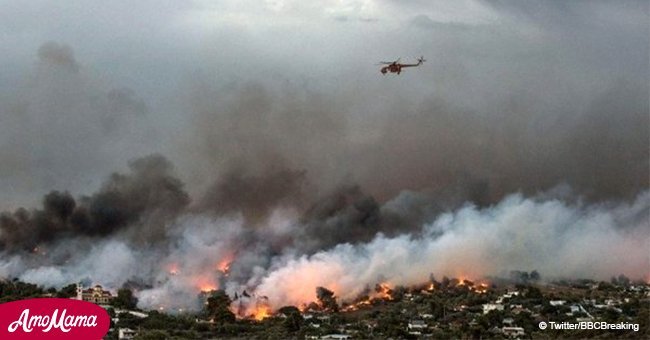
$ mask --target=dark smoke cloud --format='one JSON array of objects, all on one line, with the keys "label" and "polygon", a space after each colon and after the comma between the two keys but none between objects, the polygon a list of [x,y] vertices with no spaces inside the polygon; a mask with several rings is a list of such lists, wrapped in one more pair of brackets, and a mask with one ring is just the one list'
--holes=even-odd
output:
[{"label": "dark smoke cloud", "polygon": [[252,224],[266,220],[272,209],[284,206],[300,205],[305,185],[305,172],[281,169],[277,171],[270,171],[262,176],[247,176],[244,171],[234,171],[221,176],[217,182],[208,189],[204,197],[197,207],[199,211],[211,211],[219,215],[224,214],[241,213]]},{"label": "dark smoke cloud", "polygon": [[[381,203],[405,190],[426,192],[456,204],[469,200],[483,206],[497,202],[509,193],[519,191],[529,194],[549,190],[559,184],[567,184],[590,200],[630,199],[648,187],[648,149],[650,114],[647,98],[647,83],[617,82],[578,108],[548,107],[526,94],[516,94],[504,101],[485,106],[479,111],[460,107],[440,97],[425,100],[413,109],[403,108],[400,113],[383,118],[380,114],[372,124],[379,127],[370,136],[339,114],[347,108],[329,108],[320,100],[299,91],[274,93],[257,87],[236,91],[234,104],[226,101],[225,108],[216,103],[201,113],[202,133],[196,136],[195,145],[210,145],[211,156],[197,161],[204,163],[215,155],[222,155],[213,166],[227,169],[218,187],[211,190],[234,192],[242,181],[230,174],[253,173],[263,199],[265,192],[278,191],[275,197],[284,197],[286,189],[295,192],[287,182],[277,189],[269,190],[264,183],[276,181],[277,173],[294,172],[304,168],[303,179],[316,189],[300,193],[312,203],[341,186],[355,186]],[[242,205],[238,192],[229,204]],[[235,167],[222,160],[230,157],[238,161]],[[291,119],[304,120],[296,129]],[[319,112],[306,111],[306,107],[319,107]],[[290,104],[296,101],[305,101],[299,108]],[[251,201],[251,207],[257,209],[260,205]]]},{"label": "dark smoke cloud", "polygon": [[529,194],[550,189],[557,184],[566,183],[590,199],[623,198],[629,199],[648,187],[648,148],[650,117],[647,96],[644,84],[617,84],[596,98],[586,107],[570,115],[558,115],[530,104],[525,98],[514,98],[495,107],[486,107],[487,114],[456,109],[447,105],[440,99],[427,101],[415,112],[387,121],[383,138],[356,159],[368,174],[362,181],[369,188],[376,188],[389,196],[402,189],[440,189],[457,185],[477,203],[488,204],[499,200],[507,193],[521,191]]},{"label": "dark smoke cloud", "polygon": [[134,239],[146,239],[152,242],[152,237],[161,233],[166,221],[171,220],[189,204],[189,197],[183,190],[183,184],[171,174],[172,166],[166,159],[159,155],[154,155],[132,161],[129,165],[131,170],[129,174],[113,174],[94,195],[76,200],[67,192],[52,191],[43,197],[43,208],[30,211],[22,208],[12,213],[5,212],[0,215],[0,250],[9,252],[26,251],[34,251],[40,246],[45,246],[60,239],[88,236],[93,237],[107,236],[130,225],[140,225],[136,233],[142,236]]}]

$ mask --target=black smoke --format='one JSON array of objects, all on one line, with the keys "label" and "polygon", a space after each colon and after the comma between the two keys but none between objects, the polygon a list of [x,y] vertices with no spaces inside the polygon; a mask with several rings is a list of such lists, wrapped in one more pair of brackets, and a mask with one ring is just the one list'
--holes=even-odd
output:
[{"label": "black smoke", "polygon": [[44,196],[42,208],[29,210],[21,208],[13,212],[3,212],[0,216],[0,251],[14,252],[21,251],[31,251],[60,239],[79,237],[104,237],[115,233],[131,225],[138,224],[142,227],[137,233],[151,237],[161,232],[167,220],[171,220],[185,208],[190,202],[188,194],[184,191],[181,181],[172,175],[172,165],[161,155],[153,155],[132,161],[129,165],[131,173],[125,174],[113,173],[96,194],[75,200],[69,192],[52,191]]}]

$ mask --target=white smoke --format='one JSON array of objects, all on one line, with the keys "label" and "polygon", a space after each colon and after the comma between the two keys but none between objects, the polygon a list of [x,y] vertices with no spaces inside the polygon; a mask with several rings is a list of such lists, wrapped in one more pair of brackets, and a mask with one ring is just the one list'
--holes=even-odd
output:
[{"label": "white smoke", "polygon": [[517,195],[509,196],[496,206],[480,210],[473,206],[467,206],[457,211],[443,214],[433,223],[423,227],[421,236],[405,235],[390,239],[379,234],[371,243],[357,245],[343,244],[310,256],[279,259],[257,289],[259,293],[267,296],[275,307],[288,304],[295,305],[316,301],[315,287],[322,286],[331,289],[343,300],[353,299],[367,287],[371,287],[380,282],[387,282],[393,285],[411,285],[425,282],[430,274],[471,277],[475,278],[506,273],[511,270],[536,270],[547,277],[578,277],[602,279],[622,273],[633,278],[646,278],[650,272],[650,233],[648,214],[650,206],[650,195],[645,191],[631,204],[586,206],[581,204],[568,204],[558,200],[538,200]]},{"label": "white smoke", "polygon": [[[19,256],[0,258],[0,277],[15,277],[41,285],[58,287],[80,281],[98,283],[115,290],[131,279],[145,284],[135,291],[140,307],[147,309],[164,309],[172,312],[201,309],[199,292],[223,288],[232,297],[245,291],[254,296],[267,296],[273,309],[289,304],[299,306],[316,300],[315,287],[322,286],[334,291],[341,302],[354,299],[366,289],[382,282],[407,286],[426,282],[430,275],[475,278],[505,275],[511,270],[538,271],[546,278],[573,277],[603,279],[622,273],[634,279],[648,279],[650,275],[650,191],[638,195],[633,202],[592,204],[552,198],[553,192],[530,198],[518,194],[510,195],[496,205],[482,209],[470,205],[439,215],[434,222],[422,226],[418,232],[389,237],[379,233],[368,243],[342,244],[310,255],[302,254],[290,245],[281,247],[279,252],[269,252],[271,245],[301,231],[302,224],[292,211],[278,210],[273,213],[268,228],[251,230],[241,215],[217,218],[201,215],[184,215],[166,227],[167,245],[140,249],[119,239],[119,234],[86,247],[81,246],[86,240],[75,240],[57,245],[52,253],[72,246],[80,252],[62,265],[44,265]],[[400,195],[381,209],[408,209],[408,196]]]}]

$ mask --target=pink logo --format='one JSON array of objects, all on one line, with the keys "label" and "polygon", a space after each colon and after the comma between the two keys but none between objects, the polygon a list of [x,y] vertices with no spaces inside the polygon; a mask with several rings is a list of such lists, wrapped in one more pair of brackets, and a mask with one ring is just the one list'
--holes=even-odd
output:
[{"label": "pink logo", "polygon": [[110,325],[110,318],[107,312],[101,307],[89,302],[69,299],[55,298],[37,298],[0,304],[0,339],[82,339],[87,340],[100,339],[108,332]]}]

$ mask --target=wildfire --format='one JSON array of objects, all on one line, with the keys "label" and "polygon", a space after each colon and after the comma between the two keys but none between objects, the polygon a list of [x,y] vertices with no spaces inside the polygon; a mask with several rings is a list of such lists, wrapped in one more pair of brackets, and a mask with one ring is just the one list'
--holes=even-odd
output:
[{"label": "wildfire", "polygon": [[205,293],[215,290],[219,289],[219,285],[217,284],[213,278],[208,277],[204,276],[205,277],[199,277],[195,280],[195,284],[199,291]]},{"label": "wildfire", "polygon": [[351,304],[344,307],[342,311],[352,311],[357,310],[363,307],[372,305],[374,301],[382,300],[385,301],[393,301],[392,293],[392,289],[389,283],[380,283],[375,286],[374,291],[369,295],[362,298]]},{"label": "wildfire", "polygon": [[249,293],[245,290],[240,294],[236,294],[235,297],[230,306],[230,310],[235,314],[238,319],[246,319],[260,321],[273,315],[273,311],[266,296],[259,296],[254,293]]},{"label": "wildfire", "polygon": [[200,284],[199,286],[199,290],[204,293],[206,293],[217,289],[217,286],[213,284],[207,283],[203,284]]},{"label": "wildfire", "polygon": [[234,259],[234,256],[230,255],[228,255],[219,261],[216,266],[216,269],[221,272],[227,275],[229,273],[231,265]]},{"label": "wildfire", "polygon": [[379,283],[381,284],[377,284],[375,288],[375,292],[377,293],[374,297],[374,298],[378,298],[386,300],[392,300],[392,290],[388,283]]},{"label": "wildfire", "polygon": [[257,305],[255,309],[252,314],[252,318],[255,320],[260,321],[266,318],[271,316],[272,312],[269,306],[265,305]]},{"label": "wildfire", "polygon": [[482,294],[487,293],[488,285],[489,284],[483,283],[482,283],[475,287],[474,291],[480,294]]},{"label": "wildfire", "polygon": [[478,294],[483,294],[487,293],[488,287],[489,286],[487,282],[482,282],[478,283],[461,277],[458,282],[456,286],[457,287],[464,287],[470,291],[471,291]]}]

